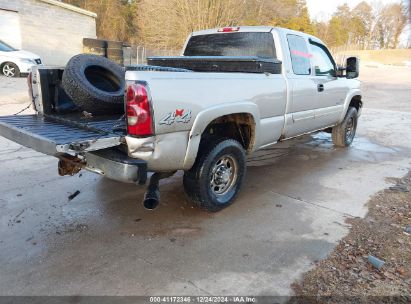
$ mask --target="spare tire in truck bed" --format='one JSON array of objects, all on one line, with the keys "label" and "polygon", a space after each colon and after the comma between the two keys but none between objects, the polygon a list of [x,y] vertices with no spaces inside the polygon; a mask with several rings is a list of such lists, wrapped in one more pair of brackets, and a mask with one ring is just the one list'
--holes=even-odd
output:
[{"label": "spare tire in truck bed", "polygon": [[63,73],[62,80],[62,86],[68,95],[76,105],[87,112],[96,113],[120,113],[124,112],[125,73],[122,67],[104,57],[87,54],[81,54],[75,56],[70,59]]}]

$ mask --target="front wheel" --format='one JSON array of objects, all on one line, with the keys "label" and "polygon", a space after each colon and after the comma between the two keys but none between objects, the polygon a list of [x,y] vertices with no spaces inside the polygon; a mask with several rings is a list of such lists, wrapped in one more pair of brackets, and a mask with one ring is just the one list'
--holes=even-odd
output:
[{"label": "front wheel", "polygon": [[3,65],[1,70],[4,76],[9,77],[20,77],[20,71],[17,65],[13,63],[9,62],[8,62]]},{"label": "front wheel", "polygon": [[246,158],[244,149],[238,141],[231,139],[225,139],[205,145],[201,145],[203,151],[200,151],[195,163],[191,169],[185,172],[183,181],[185,190],[192,202],[201,208],[211,212],[216,212],[230,205],[240,189],[244,179],[246,170]]},{"label": "front wheel", "polygon": [[332,129],[332,140],[334,145],[342,147],[348,147],[352,142],[355,136],[356,132],[358,118],[358,114],[357,109],[353,107],[349,107],[349,108],[343,121]]}]

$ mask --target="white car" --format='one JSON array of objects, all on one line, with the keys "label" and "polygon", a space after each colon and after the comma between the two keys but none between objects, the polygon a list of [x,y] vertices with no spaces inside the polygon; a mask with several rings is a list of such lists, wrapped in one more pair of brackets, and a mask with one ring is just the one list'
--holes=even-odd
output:
[{"label": "white car", "polygon": [[33,65],[41,65],[42,63],[40,56],[30,52],[22,50],[18,50],[8,45],[0,40],[0,69],[1,73],[7,77],[20,77],[21,74],[26,74],[30,72]]}]

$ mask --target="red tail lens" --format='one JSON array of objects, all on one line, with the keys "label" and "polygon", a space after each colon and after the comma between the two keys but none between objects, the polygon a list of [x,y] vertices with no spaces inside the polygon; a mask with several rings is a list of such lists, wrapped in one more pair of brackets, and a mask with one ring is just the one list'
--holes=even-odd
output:
[{"label": "red tail lens", "polygon": [[220,28],[219,27],[218,32],[234,32],[239,31],[240,27],[222,27],[224,28]]},{"label": "red tail lens", "polygon": [[148,93],[146,87],[142,84],[136,83],[128,86],[126,94],[126,106],[127,124],[127,128],[128,134],[132,135],[141,136],[148,136],[153,134],[153,120]]}]

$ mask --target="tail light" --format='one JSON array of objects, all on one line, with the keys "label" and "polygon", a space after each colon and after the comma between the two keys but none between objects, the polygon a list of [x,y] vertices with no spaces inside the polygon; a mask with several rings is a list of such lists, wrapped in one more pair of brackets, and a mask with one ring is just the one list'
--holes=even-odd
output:
[{"label": "tail light", "polygon": [[219,27],[218,32],[236,32],[240,30],[240,27],[222,27],[224,28],[220,28]]},{"label": "tail light", "polygon": [[148,136],[154,134],[153,123],[153,116],[151,108],[149,95],[147,89],[145,85],[140,83],[131,84],[127,87],[126,98],[127,131],[129,135],[142,136]]}]

